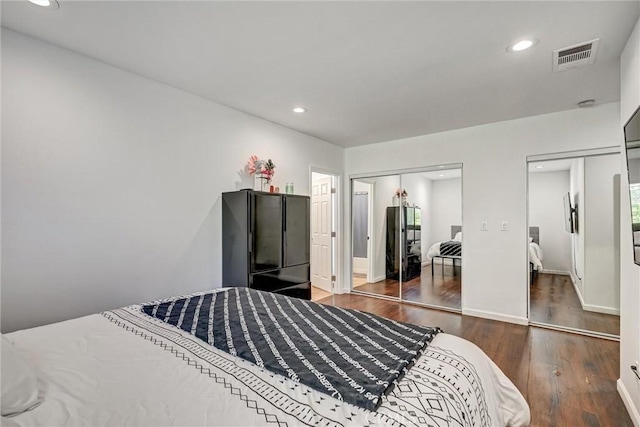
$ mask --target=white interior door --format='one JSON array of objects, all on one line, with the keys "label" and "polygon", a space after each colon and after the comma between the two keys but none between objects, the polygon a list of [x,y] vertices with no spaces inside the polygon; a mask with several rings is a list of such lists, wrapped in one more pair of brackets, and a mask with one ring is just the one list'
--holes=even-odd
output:
[{"label": "white interior door", "polygon": [[314,180],[312,184],[312,215],[311,222],[312,234],[311,263],[311,275],[312,285],[328,292],[332,292],[331,280],[332,270],[332,247],[331,243],[332,221],[331,177],[327,177]]}]

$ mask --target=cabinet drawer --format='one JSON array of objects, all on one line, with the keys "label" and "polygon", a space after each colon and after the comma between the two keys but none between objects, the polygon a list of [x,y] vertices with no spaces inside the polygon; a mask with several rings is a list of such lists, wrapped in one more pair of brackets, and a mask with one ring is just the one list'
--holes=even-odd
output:
[{"label": "cabinet drawer", "polygon": [[308,283],[294,285],[289,287],[283,288],[273,291],[275,293],[292,297],[309,300],[311,299],[311,286],[310,282],[306,282]]},{"label": "cabinet drawer", "polygon": [[255,289],[273,292],[286,288],[307,283],[310,282],[310,268],[309,264],[305,264],[296,266],[272,270],[251,274],[251,280],[250,287]]}]

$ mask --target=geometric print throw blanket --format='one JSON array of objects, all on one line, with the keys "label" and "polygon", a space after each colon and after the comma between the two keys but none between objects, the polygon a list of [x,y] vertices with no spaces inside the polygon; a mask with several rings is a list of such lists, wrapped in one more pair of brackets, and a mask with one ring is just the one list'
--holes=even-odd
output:
[{"label": "geometric print throw blanket", "polygon": [[246,288],[229,288],[224,290],[142,305],[143,312],[185,331],[221,350],[249,361],[269,371],[279,374],[338,399],[368,410],[376,410],[382,402],[382,396],[388,394],[441,330],[437,328],[420,326],[398,322],[360,311],[330,306]]},{"label": "geometric print throw blanket", "polygon": [[440,247],[439,256],[462,256],[461,250],[461,246],[463,244],[459,241],[448,241],[440,243]]}]

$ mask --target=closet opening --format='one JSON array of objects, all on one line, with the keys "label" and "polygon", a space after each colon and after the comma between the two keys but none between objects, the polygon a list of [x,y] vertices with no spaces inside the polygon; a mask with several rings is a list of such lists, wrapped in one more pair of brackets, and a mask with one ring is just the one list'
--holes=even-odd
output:
[{"label": "closet opening", "polygon": [[359,293],[457,312],[461,312],[462,272],[463,258],[462,239],[462,164],[455,164],[373,174],[351,176],[351,288],[354,293]]},{"label": "closet opening", "polygon": [[619,270],[620,204],[620,174],[621,162],[619,149],[546,156],[537,156],[528,159],[528,204],[529,318],[530,324],[617,340],[620,333],[620,274]]}]

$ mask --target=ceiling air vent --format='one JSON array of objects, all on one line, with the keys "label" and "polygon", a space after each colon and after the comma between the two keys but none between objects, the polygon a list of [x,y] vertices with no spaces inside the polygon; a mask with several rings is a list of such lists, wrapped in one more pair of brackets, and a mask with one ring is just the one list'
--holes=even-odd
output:
[{"label": "ceiling air vent", "polygon": [[576,45],[556,50],[553,53],[553,68],[554,72],[557,72],[588,65],[594,62],[599,42],[599,39],[595,39],[590,41]]}]

